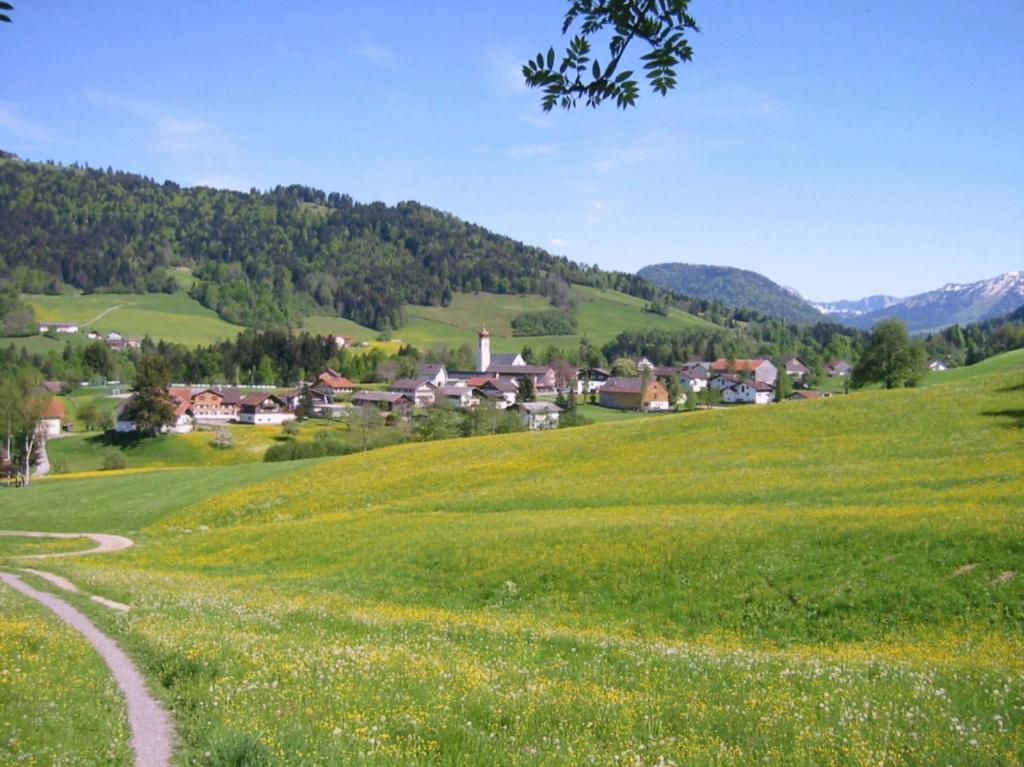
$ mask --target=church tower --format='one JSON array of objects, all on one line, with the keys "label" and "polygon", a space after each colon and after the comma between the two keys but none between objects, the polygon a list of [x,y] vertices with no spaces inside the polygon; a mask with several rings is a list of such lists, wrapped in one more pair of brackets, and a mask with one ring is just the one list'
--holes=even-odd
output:
[{"label": "church tower", "polygon": [[477,364],[477,370],[481,372],[486,372],[490,366],[491,362],[490,345],[490,333],[483,327],[479,333],[478,343]]}]

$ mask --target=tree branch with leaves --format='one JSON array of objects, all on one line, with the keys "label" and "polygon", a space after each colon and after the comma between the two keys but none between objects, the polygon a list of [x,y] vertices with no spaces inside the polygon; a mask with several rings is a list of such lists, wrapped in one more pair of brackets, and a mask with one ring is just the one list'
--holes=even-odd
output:
[{"label": "tree branch with leaves", "polygon": [[[699,32],[696,21],[688,12],[689,0],[573,0],[565,16],[562,28],[563,36],[578,23],[579,27],[559,62],[553,47],[526,63],[522,70],[527,86],[544,89],[541,104],[544,111],[550,111],[557,105],[565,109],[575,108],[581,100],[589,107],[596,107],[606,100],[614,100],[619,109],[634,106],[641,90],[635,69],[619,69],[630,45],[645,45],[650,49],[640,57],[642,71],[653,92],[664,96],[677,85],[676,67],[693,59],[688,34]],[[592,56],[591,39],[607,28],[611,30],[606,64]]]}]

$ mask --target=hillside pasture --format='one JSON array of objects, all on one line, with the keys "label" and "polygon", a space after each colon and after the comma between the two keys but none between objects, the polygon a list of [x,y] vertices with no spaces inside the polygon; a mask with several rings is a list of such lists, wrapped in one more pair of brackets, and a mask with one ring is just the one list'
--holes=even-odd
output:
[{"label": "hillside pasture", "polygon": [[83,325],[83,331],[94,330],[102,333],[115,330],[128,337],[146,337],[189,345],[208,344],[234,337],[245,328],[228,323],[184,293],[180,292],[172,294],[157,293],[143,294],[96,293],[90,294],[68,293],[56,296],[46,295],[23,295],[24,300],[33,307],[38,321],[76,322]]},{"label": "hillside pasture", "polygon": [[40,482],[34,489],[5,492],[0,528],[138,530],[139,547],[113,555],[56,563],[54,569],[113,598],[138,606],[129,622],[102,617],[131,648],[174,705],[188,760],[248,739],[265,763],[561,765],[597,764],[1019,764],[1024,756],[1024,525],[1020,512],[1024,432],[1008,413],[1019,407],[1020,364],[1009,369],[931,388],[873,392],[766,408],[736,408],[609,423],[571,430],[401,446],[338,459]]}]

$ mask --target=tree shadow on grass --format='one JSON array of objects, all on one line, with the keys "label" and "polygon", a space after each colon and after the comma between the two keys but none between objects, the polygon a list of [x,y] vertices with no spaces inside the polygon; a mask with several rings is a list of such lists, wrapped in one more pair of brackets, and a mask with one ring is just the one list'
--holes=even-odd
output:
[{"label": "tree shadow on grass", "polygon": [[1018,391],[1024,391],[1024,382],[1014,385],[1010,385],[996,390],[997,392],[1002,393],[1006,393]]},{"label": "tree shadow on grass", "polygon": [[108,431],[93,436],[87,437],[84,441],[92,446],[99,448],[117,448],[122,450],[135,448],[146,438],[135,432],[120,432]]},{"label": "tree shadow on grass", "polygon": [[[1007,408],[1007,409],[991,411],[983,411],[982,415],[997,417],[1003,417],[1011,419],[1016,428],[1024,429],[1024,408]],[[1004,424],[1009,426],[1012,424]]]}]

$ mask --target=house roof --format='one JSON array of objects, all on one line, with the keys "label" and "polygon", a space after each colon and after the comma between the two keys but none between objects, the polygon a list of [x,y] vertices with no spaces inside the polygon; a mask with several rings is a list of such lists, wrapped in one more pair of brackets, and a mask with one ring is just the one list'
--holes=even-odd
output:
[{"label": "house roof", "polygon": [[47,391],[54,394],[59,394],[63,390],[64,382],[60,381],[43,381],[42,387]]},{"label": "house roof", "polygon": [[479,388],[486,390],[490,389],[502,393],[513,393],[518,392],[518,386],[514,380],[506,378],[502,379],[489,379],[482,384]]},{"label": "house roof", "polygon": [[529,365],[491,364],[488,368],[487,372],[509,375],[546,375],[551,369],[550,367]]},{"label": "house roof", "polygon": [[421,377],[430,377],[432,378],[440,372],[445,370],[445,366],[443,364],[435,363],[426,363],[418,365],[418,372]]},{"label": "house roof", "polygon": [[792,399],[796,400],[803,399],[819,399],[829,396],[828,392],[803,390],[794,392],[787,397],[787,399]]},{"label": "house roof", "polygon": [[353,402],[388,402],[393,404],[398,402],[403,399],[408,401],[408,397],[404,394],[400,392],[386,391],[363,391],[354,395]]},{"label": "house roof", "polygon": [[759,381],[751,381],[746,383],[759,392],[774,392],[774,387],[769,384],[765,382]]},{"label": "house roof", "polygon": [[263,404],[266,400],[271,399],[275,400],[279,405],[286,405],[282,397],[268,392],[248,394],[242,398],[240,404],[244,406],[258,406]]},{"label": "house roof", "polygon": [[792,371],[799,372],[808,372],[808,368],[802,360],[795,356],[785,358],[785,367],[788,372]]},{"label": "house roof", "polygon": [[[521,358],[521,355],[517,353],[498,353],[490,355],[491,364],[489,370],[497,365],[500,366],[510,366],[514,365],[517,358]],[[523,365],[517,365],[517,367],[521,367]]]},{"label": "house roof", "polygon": [[425,386],[431,388],[435,388],[435,385],[429,380],[406,378],[395,380],[391,386],[391,390],[416,390]]},{"label": "house roof", "polygon": [[55,398],[51,398],[45,401],[43,409],[40,418],[52,419],[54,418],[62,420],[66,418],[66,409],[63,400]]},{"label": "house roof", "polygon": [[205,393],[211,393],[219,396],[224,404],[231,405],[236,405],[240,404],[242,397],[241,390],[236,387],[218,388],[220,387],[209,387],[192,392],[192,398]]},{"label": "house roof", "polygon": [[442,386],[437,388],[438,393],[442,396],[447,397],[462,397],[466,395],[472,395],[474,391],[474,387],[466,386],[456,386],[450,385],[448,386]]},{"label": "house roof", "polygon": [[[637,394],[641,393],[643,379],[639,377],[618,377],[616,378],[610,378],[601,389],[601,393],[626,393]],[[652,379],[648,382],[648,386],[659,385],[656,380]]]},{"label": "house roof", "polygon": [[563,412],[563,409],[550,402],[539,401],[518,403],[512,407],[514,407],[519,410],[526,412],[532,415],[543,415]]},{"label": "house roof", "polygon": [[[739,359],[731,360],[733,369],[738,372],[752,372],[765,363],[770,361],[763,358],[753,358],[751,359]],[[712,371],[727,371],[730,367],[730,360],[723,358],[719,358],[709,366]]]},{"label": "house roof", "polygon": [[606,369],[598,367],[591,367],[589,368],[582,368],[577,371],[577,378],[581,377],[585,378],[589,375],[598,374],[607,377],[611,377],[611,372]]},{"label": "house roof", "polygon": [[831,367],[844,366],[851,367],[851,363],[845,360],[839,359],[830,360],[827,364],[827,367]]},{"label": "house roof", "polygon": [[745,381],[737,376],[725,374],[721,374],[713,376],[710,380],[723,380],[728,382],[732,385],[736,385]]},{"label": "house roof", "polygon": [[349,379],[336,373],[336,371],[329,370],[320,374],[318,378],[318,382],[322,383],[334,389],[352,389],[356,388],[354,383]]}]

